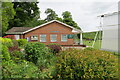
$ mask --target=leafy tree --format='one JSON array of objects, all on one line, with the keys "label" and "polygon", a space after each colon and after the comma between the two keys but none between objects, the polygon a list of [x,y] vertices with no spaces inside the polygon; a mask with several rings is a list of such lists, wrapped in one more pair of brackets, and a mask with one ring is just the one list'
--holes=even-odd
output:
[{"label": "leafy tree", "polygon": [[44,20],[48,22],[48,21],[55,20],[59,17],[58,16],[55,12],[55,11],[50,8],[48,8],[45,12],[47,16],[48,17]]},{"label": "leafy tree", "polygon": [[15,11],[16,11],[16,16],[13,18],[15,19],[13,19],[9,22],[10,26],[11,27],[16,26],[17,27],[21,27],[26,26],[29,27],[27,26],[33,27],[38,25],[38,22],[37,24],[39,17],[40,19],[40,14],[38,6],[37,7],[38,2],[13,2]]},{"label": "leafy tree", "polygon": [[58,17],[57,18],[56,20],[63,22],[62,18]]},{"label": "leafy tree", "polygon": [[72,16],[70,12],[68,11],[66,11],[62,13],[62,15],[64,19],[67,18],[73,19],[72,18]]},{"label": "leafy tree", "polygon": [[4,36],[5,31],[8,29],[9,25],[8,21],[9,22],[12,18],[13,20],[15,13],[13,6],[14,4],[10,2],[2,2],[2,8],[0,9],[2,13],[2,33]]},{"label": "leafy tree", "polygon": [[62,13],[63,18],[63,22],[67,24],[76,28],[80,29],[80,27],[78,27],[77,23],[74,21],[73,21],[71,13],[68,11],[66,11]]}]

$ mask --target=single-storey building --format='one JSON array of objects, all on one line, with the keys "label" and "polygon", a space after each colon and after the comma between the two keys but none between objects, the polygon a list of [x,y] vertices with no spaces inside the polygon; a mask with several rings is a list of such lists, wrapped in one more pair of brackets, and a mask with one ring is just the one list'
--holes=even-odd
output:
[{"label": "single-storey building", "polygon": [[82,31],[66,24],[57,20],[53,20],[51,21],[36,27],[14,27],[10,29],[5,33],[8,35],[14,35],[14,36],[16,40],[21,39],[26,39],[31,42],[38,42],[45,43],[47,45],[50,43],[57,43],[61,45],[73,45],[74,43],[74,39],[72,37],[74,34],[81,33],[81,44],[82,42]]}]

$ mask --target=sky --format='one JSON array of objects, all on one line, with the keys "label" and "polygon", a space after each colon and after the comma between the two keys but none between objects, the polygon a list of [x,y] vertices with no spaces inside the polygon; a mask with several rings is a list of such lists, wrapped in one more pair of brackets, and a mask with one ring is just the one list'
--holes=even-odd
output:
[{"label": "sky", "polygon": [[100,26],[100,18],[96,16],[98,16],[104,14],[110,13],[118,11],[118,1],[120,0],[40,0],[38,5],[40,9],[41,13],[40,14],[41,19],[45,19],[46,18],[46,14],[44,13],[47,8],[51,8],[52,9],[57,13],[59,17],[63,17],[61,15],[63,14],[61,13],[67,11],[71,12],[73,20],[75,21],[82,30],[82,31],[87,32],[97,31],[98,30],[98,26]]}]

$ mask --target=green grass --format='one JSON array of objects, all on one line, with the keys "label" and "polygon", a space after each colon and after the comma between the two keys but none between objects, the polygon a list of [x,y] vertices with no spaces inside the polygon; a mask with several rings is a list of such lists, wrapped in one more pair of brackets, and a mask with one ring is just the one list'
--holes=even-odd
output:
[{"label": "green grass", "polygon": [[[98,39],[95,43],[94,48],[96,49],[100,49],[101,47],[101,39],[99,44],[99,40]],[[94,41],[83,40],[83,43],[88,46],[92,46],[93,42]],[[118,56],[119,60],[120,58],[120,53],[114,52],[111,53],[113,54],[117,56]]]},{"label": "green grass", "polygon": [[[101,40],[96,40],[94,46],[95,49],[100,49],[101,47]],[[92,46],[93,42],[93,39],[92,41],[84,40],[83,39],[83,43],[88,46]]]}]

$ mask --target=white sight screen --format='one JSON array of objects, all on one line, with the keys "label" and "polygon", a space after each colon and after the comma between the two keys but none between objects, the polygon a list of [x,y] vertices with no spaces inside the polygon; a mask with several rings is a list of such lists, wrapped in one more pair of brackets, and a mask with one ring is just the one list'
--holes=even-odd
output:
[{"label": "white sight screen", "polygon": [[100,47],[104,50],[112,51],[116,52],[120,51],[120,49],[118,47],[118,38],[119,40],[118,33],[118,13],[116,13],[109,15],[105,15],[103,18],[103,25],[102,26],[103,30],[102,43],[102,47]]}]

